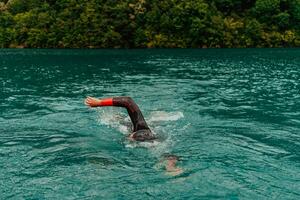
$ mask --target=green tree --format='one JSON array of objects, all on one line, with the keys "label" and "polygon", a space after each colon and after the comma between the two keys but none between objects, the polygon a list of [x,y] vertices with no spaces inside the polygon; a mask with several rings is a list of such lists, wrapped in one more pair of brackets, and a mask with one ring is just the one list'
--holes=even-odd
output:
[{"label": "green tree", "polygon": [[117,1],[95,0],[62,0],[58,1],[50,0],[0,0],[0,47],[50,47],[73,48],[118,48],[123,47],[127,48],[162,47],[252,47],[281,47],[300,46],[300,0],[188,0],[184,1],[178,0],[127,0]]}]

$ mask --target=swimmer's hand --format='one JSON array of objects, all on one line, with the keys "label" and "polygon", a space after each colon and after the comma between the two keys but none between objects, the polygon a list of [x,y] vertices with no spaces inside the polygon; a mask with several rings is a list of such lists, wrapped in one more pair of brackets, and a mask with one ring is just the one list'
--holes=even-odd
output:
[{"label": "swimmer's hand", "polygon": [[176,176],[181,174],[185,171],[181,168],[176,166],[176,164],[179,158],[175,155],[168,155],[160,161],[155,167],[157,168],[164,167],[166,171],[165,172],[166,175],[171,176]]},{"label": "swimmer's hand", "polygon": [[179,167],[176,166],[176,164],[177,160],[171,159],[169,160],[168,160],[165,167],[166,169],[166,175],[173,176],[179,175],[179,174],[183,173],[183,169]]},{"label": "swimmer's hand", "polygon": [[100,106],[101,100],[96,98],[90,97],[88,96],[85,100],[85,105],[92,107],[95,107]]},{"label": "swimmer's hand", "polygon": [[179,175],[183,173],[183,169],[178,167],[176,167],[172,169],[167,169],[165,174],[169,176],[175,176]]}]

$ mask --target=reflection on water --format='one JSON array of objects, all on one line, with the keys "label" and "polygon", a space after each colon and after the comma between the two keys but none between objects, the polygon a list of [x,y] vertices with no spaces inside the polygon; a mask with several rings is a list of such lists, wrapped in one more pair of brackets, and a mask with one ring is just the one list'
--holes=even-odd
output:
[{"label": "reflection on water", "polygon": [[[0,180],[0,193],[2,199],[80,199],[179,199],[297,199],[300,195],[300,150],[300,84],[300,49],[261,49],[159,50],[0,50],[0,111]],[[141,109],[150,127],[161,138],[153,143],[138,143],[129,141],[126,136],[131,132],[131,124],[125,109],[114,108],[89,109],[82,103],[86,96],[104,97],[121,96],[132,96]],[[174,177],[167,176],[164,169],[156,166],[166,152],[181,157],[178,166],[184,169],[184,173]]]}]

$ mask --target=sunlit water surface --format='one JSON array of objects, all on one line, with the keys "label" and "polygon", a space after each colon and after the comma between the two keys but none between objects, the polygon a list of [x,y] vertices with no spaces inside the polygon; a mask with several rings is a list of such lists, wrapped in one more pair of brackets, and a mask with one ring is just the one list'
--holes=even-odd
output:
[{"label": "sunlit water surface", "polygon": [[[300,199],[300,49],[170,50],[7,50],[0,50],[0,191],[1,199],[210,199]],[[130,122],[125,110],[118,108],[88,108],[82,103],[86,96],[104,97],[121,96],[130,96],[137,102],[150,126],[162,140],[151,143],[131,143],[126,136],[130,131]],[[179,165],[185,172],[177,176],[168,176],[163,167],[156,167],[165,153],[175,154],[180,157]]]}]

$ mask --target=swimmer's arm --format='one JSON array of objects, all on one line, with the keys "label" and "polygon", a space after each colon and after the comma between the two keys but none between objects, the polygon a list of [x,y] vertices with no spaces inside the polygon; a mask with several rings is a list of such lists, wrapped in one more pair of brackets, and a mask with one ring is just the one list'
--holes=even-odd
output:
[{"label": "swimmer's arm", "polygon": [[85,99],[85,103],[87,106],[94,107],[110,106],[114,105],[113,104],[113,102],[112,98],[100,99],[99,99],[92,97],[88,97]]},{"label": "swimmer's arm", "polygon": [[92,97],[90,97],[88,96],[85,101],[85,103],[87,106],[94,107],[111,106],[115,106],[129,108],[129,105],[131,105],[131,107],[136,107],[137,110],[138,108],[138,107],[135,103],[132,98],[128,97],[119,97],[109,98],[99,99]]}]

